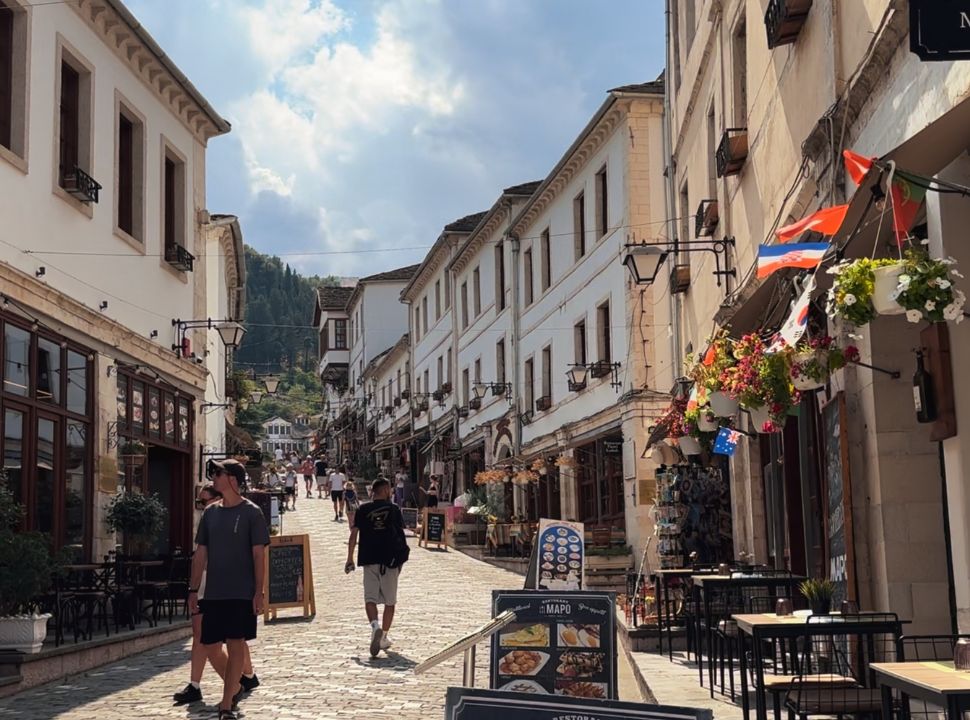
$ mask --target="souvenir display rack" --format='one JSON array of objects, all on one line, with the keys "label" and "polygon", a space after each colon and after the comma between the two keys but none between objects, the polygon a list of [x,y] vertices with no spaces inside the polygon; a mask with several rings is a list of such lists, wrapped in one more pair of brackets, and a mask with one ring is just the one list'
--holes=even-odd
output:
[{"label": "souvenir display rack", "polygon": [[710,563],[729,559],[732,555],[730,501],[729,486],[720,467],[703,467],[699,465],[660,466],[656,471],[657,497],[654,514],[660,564],[661,569],[686,567],[688,563]]}]

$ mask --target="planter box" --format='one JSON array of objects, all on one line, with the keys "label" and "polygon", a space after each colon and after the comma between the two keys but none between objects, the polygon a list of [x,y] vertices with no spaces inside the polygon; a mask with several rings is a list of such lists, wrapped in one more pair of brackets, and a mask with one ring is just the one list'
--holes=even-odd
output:
[{"label": "planter box", "polygon": [[49,613],[36,616],[10,617],[0,618],[0,650],[12,650],[27,653],[36,653],[40,651],[47,632],[47,620],[52,617]]}]

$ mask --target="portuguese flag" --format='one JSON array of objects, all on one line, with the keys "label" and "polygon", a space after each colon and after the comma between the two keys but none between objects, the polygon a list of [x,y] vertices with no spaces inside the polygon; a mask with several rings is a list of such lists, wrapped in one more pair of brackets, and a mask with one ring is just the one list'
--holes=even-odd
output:
[{"label": "portuguese flag", "polygon": [[896,173],[892,180],[891,193],[894,222],[894,230],[898,244],[902,245],[907,238],[925,198],[926,188]]}]

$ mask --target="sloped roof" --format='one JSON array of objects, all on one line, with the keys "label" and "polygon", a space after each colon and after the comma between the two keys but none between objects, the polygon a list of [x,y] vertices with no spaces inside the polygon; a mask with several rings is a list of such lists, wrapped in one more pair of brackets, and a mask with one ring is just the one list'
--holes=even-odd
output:
[{"label": "sloped roof", "polygon": [[531,196],[542,183],[542,180],[538,180],[512,186],[504,189],[502,194],[511,195],[524,195]]},{"label": "sloped roof", "polygon": [[470,232],[475,229],[484,216],[487,214],[487,211],[483,211],[465,216],[454,221],[448,224],[444,227],[444,231],[449,232]]},{"label": "sloped roof", "polygon": [[352,287],[321,286],[317,288],[317,297],[318,307],[323,310],[338,309],[343,309],[353,290]]},{"label": "sloped roof", "polygon": [[656,80],[648,82],[635,84],[625,85],[613,88],[608,92],[640,93],[647,94],[664,94],[664,79],[663,72]]},{"label": "sloped roof", "polygon": [[[411,265],[391,270],[361,278],[360,282],[401,281],[406,281],[410,280],[420,267],[420,263]],[[350,294],[347,295],[349,300]]]}]

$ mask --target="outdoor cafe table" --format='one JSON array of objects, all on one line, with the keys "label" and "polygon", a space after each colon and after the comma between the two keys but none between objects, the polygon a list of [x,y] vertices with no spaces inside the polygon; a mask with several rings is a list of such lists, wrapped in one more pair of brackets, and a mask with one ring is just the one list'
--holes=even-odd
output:
[{"label": "outdoor cafe table", "polygon": [[[745,636],[751,637],[757,720],[767,720],[767,706],[762,651],[767,640],[789,640],[804,636],[807,631],[807,615],[778,616],[773,613],[732,615],[738,626],[740,643],[740,661],[742,708],[746,720],[750,715],[750,703],[748,695],[746,648]],[[838,614],[831,614],[831,622],[812,623],[810,630],[813,635],[840,635],[844,634],[873,636],[883,634],[892,634],[899,639],[904,621],[887,619],[847,622]]]},{"label": "outdoor cafe table", "polygon": [[713,634],[717,624],[712,619],[711,605],[715,596],[728,590],[737,590],[763,588],[767,590],[785,586],[789,597],[794,597],[798,584],[805,580],[805,576],[767,574],[763,575],[752,573],[735,572],[730,575],[704,574],[695,574],[691,576],[692,582],[699,590],[702,607],[702,618],[706,620],[706,643],[703,647],[699,640],[699,633],[695,634],[698,639],[697,658],[700,683],[703,687],[704,662],[703,653],[705,647],[708,655],[708,666],[709,686],[712,698],[715,672],[714,659],[711,649],[713,645]]},{"label": "outdoor cafe table", "polygon": [[960,720],[964,712],[970,711],[970,673],[954,669],[954,661],[925,661],[919,662],[874,663],[869,666],[875,674],[877,683],[881,689],[883,718],[892,718],[892,689],[899,690],[902,694],[919,699],[945,709],[947,720]]},{"label": "outdoor cafe table", "polygon": [[664,636],[666,632],[668,656],[672,661],[673,657],[672,649],[674,613],[670,612],[670,588],[672,584],[683,584],[685,580],[699,573],[697,569],[687,568],[663,568],[653,572],[655,600],[657,604],[658,630],[658,642],[660,655],[663,654]]}]

